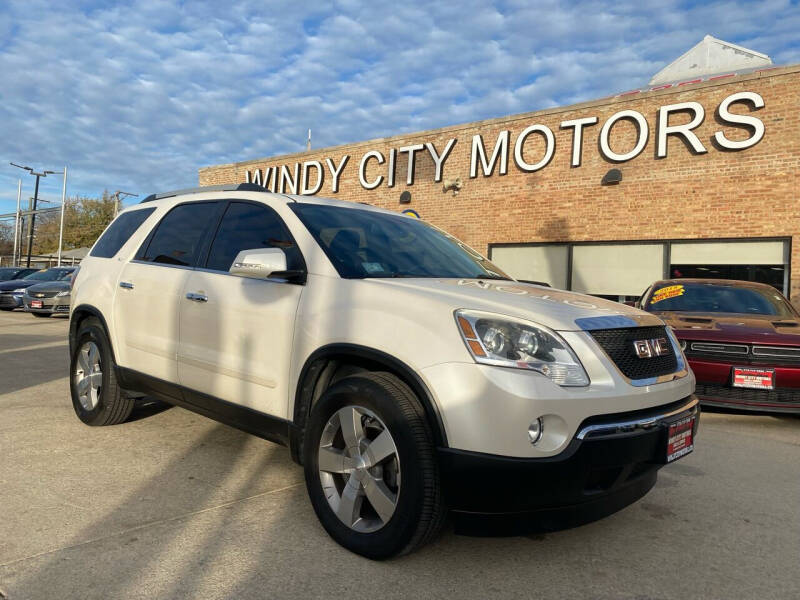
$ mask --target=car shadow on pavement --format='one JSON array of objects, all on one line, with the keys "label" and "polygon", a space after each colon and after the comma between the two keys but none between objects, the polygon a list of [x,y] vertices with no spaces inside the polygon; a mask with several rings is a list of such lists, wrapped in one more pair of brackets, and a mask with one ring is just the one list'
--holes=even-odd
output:
[{"label": "car shadow on pavement", "polygon": [[789,421],[800,419],[800,414],[788,413],[780,413],[772,411],[762,411],[720,407],[702,406],[703,413],[713,413],[725,415],[731,415],[757,417],[765,417],[778,420]]},{"label": "car shadow on pavement", "polygon": [[[12,598],[47,597],[56,589],[60,598],[196,597],[186,592],[202,579],[203,565],[212,563],[231,521],[237,519],[249,499],[280,489],[298,485],[301,472],[286,468],[292,463],[285,449],[223,425],[199,425],[184,413],[177,420],[194,429],[206,430],[181,452],[174,452],[162,468],[152,464],[164,450],[151,445],[149,454],[139,458],[154,474],[137,486],[102,486],[96,480],[85,492],[88,498],[95,496],[95,507],[88,503],[85,510],[98,516],[92,522],[74,533],[66,543],[28,558],[17,559],[0,568],[4,591]],[[148,587],[151,573],[169,564],[168,589],[159,584],[157,593]],[[104,433],[92,427],[84,437],[87,448],[91,448]],[[133,480],[142,467],[130,461],[125,470]],[[126,490],[111,508],[106,507],[114,489]],[[119,450],[111,449],[107,460],[120,461]],[[116,428],[137,427],[136,423],[126,423]],[[198,532],[198,520],[205,522]],[[151,410],[146,403],[141,410]]]},{"label": "car shadow on pavement", "polygon": [[69,361],[68,352],[65,345],[18,350],[3,353],[1,358],[6,372],[15,373],[15,377],[6,379],[0,383],[0,394],[7,394],[62,378],[67,376]]},{"label": "car shadow on pavement", "polygon": [[64,339],[57,336],[45,334],[22,334],[8,333],[4,332],[0,337],[0,351],[8,351],[18,349],[22,350],[33,345],[37,345],[62,342]]}]

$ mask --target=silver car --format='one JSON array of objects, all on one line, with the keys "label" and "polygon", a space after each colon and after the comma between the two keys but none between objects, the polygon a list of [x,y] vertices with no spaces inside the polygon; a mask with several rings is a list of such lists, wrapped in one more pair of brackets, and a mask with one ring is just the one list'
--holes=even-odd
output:
[{"label": "silver car", "polygon": [[70,303],[71,283],[68,279],[67,280],[51,281],[36,284],[25,289],[22,298],[25,310],[37,317],[49,317],[50,315],[58,313],[65,314],[69,314]]}]

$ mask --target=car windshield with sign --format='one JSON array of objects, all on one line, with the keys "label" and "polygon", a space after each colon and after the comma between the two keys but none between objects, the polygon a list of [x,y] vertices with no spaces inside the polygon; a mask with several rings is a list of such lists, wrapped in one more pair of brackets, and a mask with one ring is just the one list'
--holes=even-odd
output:
[{"label": "car windshield with sign", "polygon": [[655,288],[643,308],[650,312],[674,311],[689,312],[768,315],[779,317],[796,317],[797,315],[780,293],[770,288],[736,286],[727,284],[693,283],[677,284],[671,282],[667,285]]},{"label": "car windshield with sign", "polygon": [[324,205],[297,203],[291,207],[329,257],[341,276],[347,278],[378,278],[407,277],[411,278],[510,279],[504,272],[473,250],[452,236],[422,221],[404,216],[396,216],[369,210],[360,210]]},{"label": "car windshield with sign", "polygon": [[773,286],[749,281],[710,279],[674,279],[656,282],[643,296],[642,303],[647,312],[655,313],[671,327],[678,339],[696,379],[696,392],[702,404],[708,406],[763,412],[800,413],[800,316],[786,298]]}]

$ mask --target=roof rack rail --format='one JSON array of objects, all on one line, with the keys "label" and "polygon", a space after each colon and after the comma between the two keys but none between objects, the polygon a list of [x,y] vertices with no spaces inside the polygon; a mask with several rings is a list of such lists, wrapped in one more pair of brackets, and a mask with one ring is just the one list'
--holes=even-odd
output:
[{"label": "roof rack rail", "polygon": [[234,184],[224,184],[207,186],[203,186],[195,188],[190,188],[155,194],[152,194],[144,198],[140,203],[144,203],[160,199],[194,193],[224,191],[240,191],[263,192],[268,191],[260,185],[253,183],[238,183]]}]

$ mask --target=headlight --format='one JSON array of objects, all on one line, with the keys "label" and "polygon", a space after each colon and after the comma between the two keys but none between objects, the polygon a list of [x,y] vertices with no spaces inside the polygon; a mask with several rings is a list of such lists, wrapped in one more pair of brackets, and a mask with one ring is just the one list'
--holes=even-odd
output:
[{"label": "headlight", "polygon": [[13,290],[12,294],[21,294],[25,292],[27,288],[20,288]]},{"label": "headlight", "polygon": [[580,362],[566,342],[555,332],[542,326],[505,316],[462,309],[455,312],[456,320],[463,339],[476,362],[491,365],[532,370],[549,377],[554,383],[564,386],[585,386],[589,384],[588,377]]},{"label": "headlight", "polygon": [[69,296],[70,294],[70,290],[63,290],[65,291],[61,291],[56,294],[55,297],[60,297]]}]

